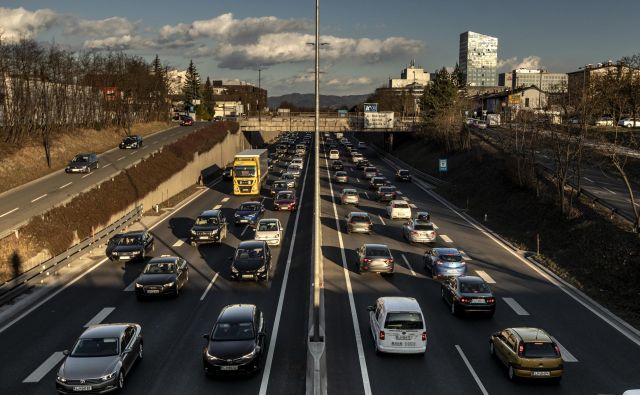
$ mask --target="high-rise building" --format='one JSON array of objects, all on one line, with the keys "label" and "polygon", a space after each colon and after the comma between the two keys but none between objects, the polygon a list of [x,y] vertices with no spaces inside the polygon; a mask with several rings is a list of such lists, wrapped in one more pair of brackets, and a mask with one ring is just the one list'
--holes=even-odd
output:
[{"label": "high-rise building", "polygon": [[498,86],[497,73],[497,64],[498,38],[485,35],[469,31],[460,34],[459,57],[459,65],[466,85],[473,86]]}]

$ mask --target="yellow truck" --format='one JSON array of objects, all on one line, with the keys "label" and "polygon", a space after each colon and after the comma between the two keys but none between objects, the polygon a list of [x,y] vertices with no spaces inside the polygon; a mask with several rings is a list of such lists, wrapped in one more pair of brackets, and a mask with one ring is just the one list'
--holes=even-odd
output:
[{"label": "yellow truck", "polygon": [[235,196],[248,195],[259,195],[268,175],[268,149],[249,149],[236,154],[233,163],[233,191]]}]

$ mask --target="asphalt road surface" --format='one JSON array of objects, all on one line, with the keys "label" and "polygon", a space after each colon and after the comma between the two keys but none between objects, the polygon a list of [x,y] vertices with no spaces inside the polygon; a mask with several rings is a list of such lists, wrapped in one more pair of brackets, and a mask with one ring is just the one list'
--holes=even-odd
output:
[{"label": "asphalt road surface", "polygon": [[181,137],[198,129],[207,123],[196,123],[191,127],[183,127],[177,126],[144,138],[143,146],[139,149],[122,149],[116,148],[99,155],[100,168],[89,173],[77,173],[67,174],[62,169],[27,184],[15,188],[0,194],[0,233],[13,229],[25,221],[50,209],[67,198],[88,189],[131,165],[152,152],[165,145],[173,142]]}]

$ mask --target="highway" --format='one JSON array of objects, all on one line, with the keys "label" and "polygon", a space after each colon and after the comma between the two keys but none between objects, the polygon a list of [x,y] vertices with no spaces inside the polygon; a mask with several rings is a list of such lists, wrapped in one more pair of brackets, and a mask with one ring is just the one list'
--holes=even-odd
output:
[{"label": "highway", "polygon": [[79,173],[67,174],[64,169],[56,171],[38,179],[0,194],[0,234],[12,230],[32,217],[47,211],[69,197],[86,190],[125,169],[165,145],[171,143],[184,136],[206,125],[206,123],[195,123],[193,127],[172,127],[144,138],[143,147],[139,149],[120,149],[116,147],[99,155],[100,168],[84,174]]},{"label": "highway", "polygon": [[[453,210],[423,182],[396,183],[404,198],[416,209],[427,210],[438,227],[439,245],[454,246],[464,250],[470,274],[482,275],[489,282],[499,302],[494,318],[452,316],[440,297],[440,285],[429,277],[421,264],[425,246],[407,244],[401,237],[402,221],[388,220],[383,205],[370,199],[372,195],[357,169],[345,159],[350,181],[361,193],[360,211],[370,212],[374,220],[374,235],[344,234],[342,217],[354,208],[341,206],[335,196],[343,186],[330,183],[327,157],[321,152],[321,193],[327,381],[329,394],[618,394],[629,388],[640,388],[639,340],[595,313],[538,269],[528,263]],[[0,346],[4,350],[3,367],[0,371],[0,394],[53,394],[55,375],[65,349],[69,349],[88,322],[138,322],[144,329],[145,359],[128,375],[124,393],[145,394],[304,394],[305,384],[310,283],[312,279],[310,256],[314,158],[309,158],[298,194],[301,204],[298,213],[273,212],[271,198],[264,197],[266,217],[280,218],[287,231],[282,246],[273,248],[273,278],[269,283],[231,282],[228,258],[240,240],[251,240],[254,232],[250,228],[230,226],[230,234],[222,246],[205,245],[195,248],[184,242],[193,220],[202,210],[220,206],[228,219],[232,219],[234,209],[249,198],[230,195],[231,182],[218,182],[150,229],[157,241],[154,256],[167,254],[183,256],[190,264],[190,281],[178,298],[138,302],[130,286],[143,267],[142,263],[126,264],[107,261],[12,325],[0,324]],[[254,302],[266,315],[269,350],[263,357],[263,370],[256,375],[234,379],[206,379],[201,363],[202,335],[210,330],[223,305]],[[536,326],[544,328],[560,343],[565,361],[565,377],[560,385],[537,383],[511,383],[504,369],[489,356],[488,335],[500,329],[515,326]],[[427,319],[428,347],[425,355],[416,356],[375,355],[366,308],[379,297],[396,295],[416,297]],[[387,243],[397,261],[393,278],[355,271],[355,249],[366,242]],[[394,168],[367,149],[363,153],[392,181]]]}]

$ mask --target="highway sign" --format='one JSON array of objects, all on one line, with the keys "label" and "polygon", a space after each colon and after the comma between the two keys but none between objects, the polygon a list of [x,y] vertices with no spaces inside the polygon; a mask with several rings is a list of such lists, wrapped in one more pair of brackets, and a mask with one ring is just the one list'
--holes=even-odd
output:
[{"label": "highway sign", "polygon": [[439,172],[447,172],[448,168],[448,166],[447,159],[439,159]]},{"label": "highway sign", "polygon": [[364,112],[378,112],[378,103],[364,103]]}]

